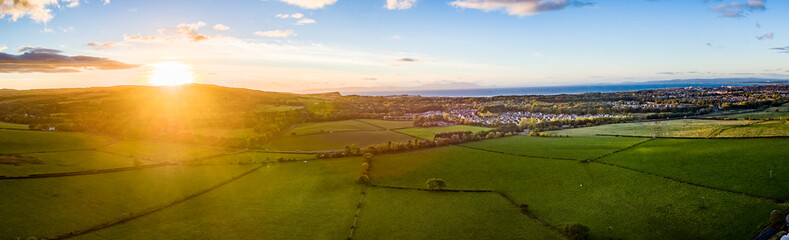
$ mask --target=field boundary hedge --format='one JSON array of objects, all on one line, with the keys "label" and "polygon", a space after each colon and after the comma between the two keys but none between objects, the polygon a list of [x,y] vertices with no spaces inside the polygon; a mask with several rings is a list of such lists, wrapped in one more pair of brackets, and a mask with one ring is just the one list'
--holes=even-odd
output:
[{"label": "field boundary hedge", "polygon": [[117,219],[90,227],[83,229],[77,230],[64,234],[45,239],[65,239],[85,234],[96,231],[133,220],[156,212],[194,198],[223,186],[229,183],[241,178],[258,170],[264,166],[261,165],[229,179],[208,188],[175,200],[163,205],[152,207],[137,213],[132,213],[128,216]]},{"label": "field boundary hedge", "polygon": [[367,183],[362,188],[360,195],[361,195],[359,201],[357,205],[356,214],[355,212],[353,223],[351,224],[350,231],[349,235],[347,239],[352,240],[353,235],[355,230],[359,215],[363,206],[363,201],[366,194]]},{"label": "field boundary hedge", "polygon": [[563,158],[551,157],[539,156],[535,156],[518,154],[503,152],[487,149],[468,146],[460,144],[454,145],[457,146],[471,149],[501,154],[514,156],[523,157],[535,158],[546,159],[558,160],[571,161],[582,161],[578,159]]},{"label": "field boundary hedge", "polygon": [[681,137],[659,136],[650,136],[628,135],[604,134],[596,134],[595,136],[618,137],[642,138],[647,138],[670,139],[723,139],[721,140],[730,139],[774,139],[789,138],[789,136],[765,136],[743,137]]}]

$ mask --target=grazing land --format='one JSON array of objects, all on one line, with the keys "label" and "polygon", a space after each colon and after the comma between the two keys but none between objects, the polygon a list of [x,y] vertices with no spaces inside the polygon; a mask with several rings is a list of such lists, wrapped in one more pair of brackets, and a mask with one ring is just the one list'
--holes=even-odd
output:
[{"label": "grazing land", "polygon": [[82,133],[66,132],[49,132],[39,131],[17,130],[10,130],[0,129],[0,152],[5,154],[14,153],[48,152],[77,149],[89,149],[99,147],[111,143],[112,139],[108,137],[99,136]]},{"label": "grazing land", "polygon": [[414,126],[412,125],[414,125],[412,121],[395,121],[389,120],[367,119],[358,119],[358,121],[360,121],[374,125],[375,125],[382,128],[389,129],[394,129],[409,128]]},{"label": "grazing land", "polygon": [[231,152],[231,150],[225,149],[211,148],[178,144],[157,142],[141,141],[121,141],[110,145],[99,149],[99,150],[117,154],[141,159],[145,161],[154,162],[186,161],[198,158],[208,157]]},{"label": "grazing land", "polygon": [[582,160],[598,157],[630,146],[645,140],[641,138],[609,137],[541,137],[516,136],[512,137],[496,139],[471,143],[463,144],[464,146],[509,154],[538,157],[553,158],[560,158]]},{"label": "grazing land", "polygon": [[780,121],[768,121],[760,122],[740,127],[733,128],[727,129],[721,132],[717,137],[760,137],[783,136],[789,136],[789,121],[785,120]]},{"label": "grazing land", "polygon": [[196,166],[190,167],[174,166],[122,172],[55,178],[4,180],[0,182],[0,192],[4,193],[0,201],[0,216],[14,216],[0,218],[0,236],[11,239],[34,237],[38,238],[55,236],[109,222],[149,208],[162,205],[209,187],[253,168],[253,166]]},{"label": "grazing land", "polygon": [[75,151],[47,153],[25,154],[24,156],[32,157],[41,161],[40,163],[28,164],[21,164],[17,166],[11,165],[0,165],[0,176],[26,176],[35,174],[59,173],[84,171],[128,167],[132,167],[135,163],[133,158],[95,151]]},{"label": "grazing land", "polygon": [[788,139],[656,139],[634,148],[600,159],[606,162],[699,184],[725,189],[782,199],[789,199],[789,167],[786,163]]},{"label": "grazing land", "polygon": [[731,115],[726,117],[732,118],[745,119],[745,118],[754,119],[777,119],[782,120],[789,119],[789,103],[787,103],[777,107],[771,107],[763,111],[751,113],[746,113]]},{"label": "grazing land", "polygon": [[265,148],[270,150],[293,151],[299,150],[304,151],[333,150],[341,150],[352,144],[356,144],[359,146],[365,146],[375,144],[385,143],[389,141],[406,141],[414,139],[413,137],[403,134],[391,131],[351,131],[349,132],[337,132],[329,134],[319,134],[285,137],[272,141]]},{"label": "grazing land", "polygon": [[296,154],[278,153],[256,152],[245,152],[243,153],[198,160],[193,163],[196,164],[266,164],[281,161],[290,161],[311,160],[316,159],[316,155],[312,154]]},{"label": "grazing land", "polygon": [[425,139],[432,140],[437,133],[458,132],[466,131],[477,132],[489,130],[492,128],[474,126],[460,125],[453,125],[455,126],[440,127],[418,128],[413,128],[399,129],[395,131],[403,133],[420,138]]},{"label": "grazing land", "polygon": [[385,129],[367,123],[355,120],[346,120],[342,121],[323,122],[315,123],[311,123],[303,124],[299,125],[288,131],[287,135],[291,135],[295,134],[297,136],[301,135],[316,134],[325,134],[349,131],[370,131],[383,130]]},{"label": "grazing land", "polygon": [[216,137],[231,138],[238,138],[245,139],[249,137],[255,136],[254,130],[251,128],[199,128],[190,132],[197,135],[206,136]]},{"label": "grazing land", "polygon": [[711,120],[689,119],[684,119],[680,120],[660,121],[614,124],[561,130],[549,132],[553,135],[566,136],[583,136],[610,135],[639,136],[650,137],[654,136],[665,137],[696,137],[700,138],[715,137],[721,130],[756,123],[757,121],[742,120],[738,121],[726,120]]},{"label": "grazing land", "polygon": [[488,189],[502,191],[510,195],[520,204],[528,204],[529,212],[555,226],[578,223],[590,226],[592,239],[620,238],[627,239],[741,239],[748,238],[754,227],[765,221],[764,217],[772,210],[781,207],[771,200],[752,197],[694,186],[630,170],[595,163],[519,157],[459,147],[447,147],[401,154],[382,156],[373,163],[372,178],[374,184],[423,188],[427,178],[440,177],[447,181],[447,189]]},{"label": "grazing land", "polygon": [[27,124],[18,124],[14,123],[0,122],[0,128],[11,129],[27,129],[29,128]]}]

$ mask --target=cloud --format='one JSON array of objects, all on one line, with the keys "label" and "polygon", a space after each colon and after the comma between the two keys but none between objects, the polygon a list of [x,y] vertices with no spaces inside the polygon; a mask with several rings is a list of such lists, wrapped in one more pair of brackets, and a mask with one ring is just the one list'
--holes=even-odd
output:
[{"label": "cloud", "polygon": [[338,1],[336,0],[279,0],[282,2],[300,7],[306,9],[319,9],[324,7],[328,5],[332,5]]},{"label": "cloud", "polygon": [[201,21],[195,23],[189,24],[183,23],[176,26],[176,31],[178,35],[184,36],[189,38],[193,40],[194,41],[199,41],[208,39],[209,37],[205,35],[198,33],[197,30],[201,27],[205,26],[206,24],[207,23]]},{"label": "cloud", "polygon": [[779,51],[779,53],[784,53],[789,54],[789,46],[785,46],[787,47],[781,47],[771,48],[769,49]]},{"label": "cloud", "polygon": [[385,7],[390,10],[402,10],[411,8],[417,1],[418,0],[387,0],[386,3]]},{"label": "cloud", "polygon": [[254,34],[258,36],[266,37],[279,38],[286,38],[295,35],[294,31],[292,30],[273,30],[269,31],[256,31]]},{"label": "cloud", "polygon": [[[195,23],[181,23],[175,27],[161,28],[157,30],[158,34],[157,36],[144,36],[140,34],[134,35],[123,35],[123,41],[115,42],[94,42],[88,43],[88,45],[100,49],[105,49],[120,46],[128,46],[130,42],[140,42],[145,43],[164,42],[182,40],[197,42],[215,38],[220,38],[224,36],[220,35],[207,35],[199,33],[198,30],[202,27],[208,25],[204,22],[200,21]],[[224,26],[229,30],[229,27],[221,24],[217,24],[212,28],[221,32]]]},{"label": "cloud", "polygon": [[104,0],[104,3],[102,4],[106,5],[110,4],[110,0]]},{"label": "cloud", "polygon": [[283,19],[292,18],[296,19],[300,19],[305,16],[304,15],[300,13],[287,14],[280,13],[276,15],[275,16],[275,17]]},{"label": "cloud", "polygon": [[230,27],[222,24],[217,24],[213,26],[212,29],[218,31],[226,31],[230,29]]},{"label": "cloud", "polygon": [[769,40],[773,39],[774,35],[773,33],[767,33],[761,36],[755,37],[759,40],[763,40],[767,39]]},{"label": "cloud", "polygon": [[529,16],[543,12],[550,11],[560,10],[570,6],[589,6],[594,5],[593,3],[583,2],[575,0],[457,0],[449,3],[450,5],[459,8],[466,8],[477,9],[485,11],[504,10],[508,15]]},{"label": "cloud", "polygon": [[0,45],[0,52],[2,52],[7,49],[8,49],[8,47],[4,45]]},{"label": "cloud", "polygon": [[303,18],[305,19],[301,19],[296,23],[299,25],[312,24],[317,22],[313,19]]},{"label": "cloud", "polygon": [[418,59],[410,58],[401,58],[399,59],[395,59],[395,61],[400,62],[416,62],[420,61]]},{"label": "cloud", "polygon": [[58,8],[62,6],[58,3],[63,3],[65,7],[72,8],[80,5],[80,0],[4,0],[0,0],[0,19],[10,16],[11,21],[15,21],[26,16],[38,23],[45,23],[50,21],[53,17],[51,8],[53,7]]},{"label": "cloud", "polygon": [[85,70],[109,70],[128,69],[138,67],[138,65],[127,64],[105,58],[92,57],[88,56],[70,56],[60,55],[61,51],[57,50],[38,47],[28,47],[20,47],[19,51],[24,53],[17,55],[0,53],[0,73],[58,73],[79,72]]},{"label": "cloud", "polygon": [[745,2],[735,2],[725,3],[719,4],[710,8],[709,7],[709,11],[720,14],[721,17],[741,18],[747,16],[750,12],[762,11],[766,10],[765,4],[765,0],[749,0]]},{"label": "cloud", "polygon": [[43,33],[54,33],[54,30],[50,28],[46,28],[46,27],[40,31]]},{"label": "cloud", "polygon": [[113,48],[113,47],[126,45],[125,43],[119,42],[91,42],[86,45],[100,49],[106,49]]}]

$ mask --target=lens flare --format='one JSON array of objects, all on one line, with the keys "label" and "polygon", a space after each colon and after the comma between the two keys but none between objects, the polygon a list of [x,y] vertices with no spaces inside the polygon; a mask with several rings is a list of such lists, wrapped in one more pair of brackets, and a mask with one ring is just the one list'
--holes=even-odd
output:
[{"label": "lens flare", "polygon": [[149,73],[148,78],[149,84],[156,86],[169,86],[185,84],[194,83],[195,79],[194,74],[192,70],[192,66],[187,64],[171,61],[166,62],[161,62],[148,65],[154,68]]}]

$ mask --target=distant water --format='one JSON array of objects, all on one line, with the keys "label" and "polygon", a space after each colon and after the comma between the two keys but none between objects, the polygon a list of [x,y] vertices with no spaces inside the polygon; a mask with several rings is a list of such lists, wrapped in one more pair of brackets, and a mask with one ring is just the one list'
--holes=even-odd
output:
[{"label": "distant water", "polygon": [[484,97],[508,95],[547,95],[588,93],[597,92],[609,92],[632,91],[665,88],[688,87],[710,87],[735,86],[756,85],[752,83],[748,84],[734,84],[730,83],[724,84],[673,84],[667,83],[665,84],[642,84],[620,85],[596,85],[574,86],[533,87],[507,88],[462,89],[448,90],[415,90],[395,91],[345,92],[340,92],[344,95],[356,94],[357,95],[376,96],[399,95],[407,94],[410,95],[418,95],[426,97]]}]

